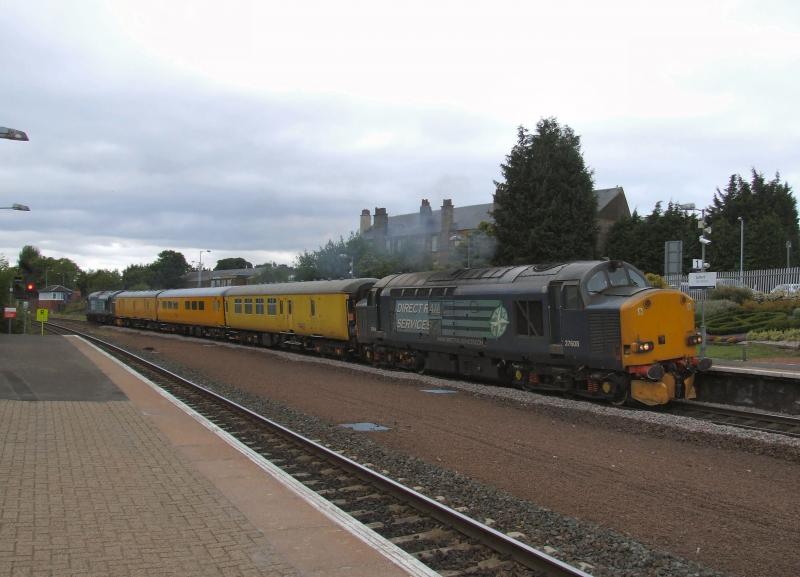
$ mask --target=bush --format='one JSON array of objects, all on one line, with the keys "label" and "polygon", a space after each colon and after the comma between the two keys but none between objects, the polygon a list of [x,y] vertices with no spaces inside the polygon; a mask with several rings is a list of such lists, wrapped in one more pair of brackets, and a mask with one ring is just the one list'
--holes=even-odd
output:
[{"label": "bush", "polygon": [[769,311],[729,311],[716,314],[706,320],[707,333],[719,335],[728,335],[738,333],[747,333],[751,331],[783,330],[793,328],[800,328],[800,319],[795,319],[781,312]]},{"label": "bush", "polygon": [[744,309],[762,311],[776,311],[783,312],[787,314],[793,313],[794,309],[800,307],[800,300],[794,298],[792,299],[765,300],[761,302],[753,301],[745,302],[742,306]]},{"label": "bush", "polygon": [[726,300],[716,300],[714,301],[707,301],[701,306],[700,304],[696,304],[695,309],[695,315],[698,319],[701,317],[702,309],[704,309],[707,318],[725,312],[742,309],[741,307],[732,301]]},{"label": "bush", "polygon": [[646,279],[650,285],[655,288],[669,288],[667,283],[665,279],[661,276],[657,274],[651,273],[646,273],[645,275]]},{"label": "bush", "polygon": [[800,341],[800,329],[790,329],[786,330],[751,331],[747,333],[747,340],[773,341]]},{"label": "bush", "polygon": [[708,296],[709,300],[729,300],[741,304],[753,298],[753,291],[746,287],[718,286],[718,287],[710,291]]}]

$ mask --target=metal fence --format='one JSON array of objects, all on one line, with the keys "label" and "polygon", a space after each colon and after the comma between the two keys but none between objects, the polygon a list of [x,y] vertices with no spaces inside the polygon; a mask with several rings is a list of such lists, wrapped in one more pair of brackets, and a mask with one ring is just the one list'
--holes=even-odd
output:
[{"label": "metal fence", "polygon": [[[760,270],[744,270],[740,278],[740,271],[728,272],[717,272],[717,286],[744,286],[756,291],[768,293],[779,284],[800,283],[800,267],[787,268]],[[688,275],[669,275],[665,278],[670,287],[678,288],[696,300],[702,300],[706,298],[707,291],[702,289],[689,289]]]}]

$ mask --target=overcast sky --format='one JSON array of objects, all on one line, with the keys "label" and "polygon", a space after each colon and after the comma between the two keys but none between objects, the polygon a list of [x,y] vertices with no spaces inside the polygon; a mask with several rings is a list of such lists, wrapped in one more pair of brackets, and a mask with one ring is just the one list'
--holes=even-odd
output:
[{"label": "overcast sky", "polygon": [[20,248],[31,243],[48,256],[72,258],[82,269],[117,268],[153,261],[162,249],[178,250],[193,262],[205,248],[204,265],[239,255],[253,262],[291,263],[297,253],[357,229],[362,208],[386,207],[390,215],[416,212],[423,197],[437,209],[447,197],[457,206],[490,202],[501,163],[515,142],[518,124],[533,129],[540,118],[554,116],[581,136],[584,158],[594,172],[595,188],[624,187],[631,209],[648,214],[657,201],[693,202],[705,207],[732,173],[748,174],[753,167],[771,177],[777,172],[797,191],[800,184],[800,7],[797,2],[630,2],[378,1],[268,2],[145,0],[126,2],[0,0],[0,125],[27,131],[31,142],[0,141],[0,205],[28,204],[32,212],[0,211],[0,253],[15,265]]}]

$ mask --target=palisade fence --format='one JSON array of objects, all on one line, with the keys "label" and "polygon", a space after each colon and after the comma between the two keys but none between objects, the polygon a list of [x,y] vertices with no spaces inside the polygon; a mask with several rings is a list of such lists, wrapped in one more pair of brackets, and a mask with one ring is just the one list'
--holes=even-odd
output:
[{"label": "palisade fence", "polygon": [[[759,292],[768,293],[779,284],[800,283],[800,267],[743,271],[741,284],[739,271],[729,272],[717,272],[717,286],[744,286]],[[677,288],[686,293],[695,300],[705,300],[708,291],[701,289],[689,289],[688,275],[668,275],[664,277],[670,287]]]}]

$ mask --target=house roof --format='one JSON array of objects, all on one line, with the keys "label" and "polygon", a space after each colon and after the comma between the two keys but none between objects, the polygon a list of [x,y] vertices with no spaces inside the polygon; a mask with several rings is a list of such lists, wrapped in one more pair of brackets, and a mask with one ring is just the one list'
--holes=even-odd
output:
[{"label": "house roof", "polygon": [[[426,216],[419,212],[388,217],[388,225],[387,236],[393,237],[416,236],[427,234],[438,234],[441,230],[441,209],[436,209]],[[466,206],[454,207],[453,212],[453,223],[452,230],[473,230],[478,228],[481,222],[494,222],[490,212],[493,208],[493,203]],[[600,212],[619,195],[624,195],[623,187],[614,187],[612,188],[594,190],[597,201],[597,211]],[[364,233],[367,237],[371,236],[373,228]]]},{"label": "house roof", "polygon": [[[263,271],[265,267],[253,267],[253,268],[218,270],[203,270],[201,279],[206,280],[223,279],[234,278],[249,278],[258,274]],[[196,271],[189,271],[183,278],[188,282],[197,282],[198,272]]]},{"label": "house roof", "polygon": [[54,292],[71,293],[75,290],[62,286],[64,285],[49,285],[41,289],[37,292],[43,293],[41,292]]}]

